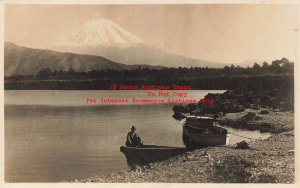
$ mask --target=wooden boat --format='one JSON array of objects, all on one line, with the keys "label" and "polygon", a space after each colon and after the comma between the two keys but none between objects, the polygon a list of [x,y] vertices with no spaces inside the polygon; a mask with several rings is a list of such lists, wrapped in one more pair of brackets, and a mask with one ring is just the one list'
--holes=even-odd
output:
[{"label": "wooden boat", "polygon": [[145,164],[157,161],[165,160],[166,159],[173,156],[179,155],[187,151],[186,148],[180,147],[159,146],[155,145],[144,145],[141,147],[129,147],[121,146],[120,149],[121,152],[124,153],[128,161],[141,164]]},{"label": "wooden boat", "polygon": [[197,116],[187,116],[185,125],[183,127],[183,141],[187,148],[196,147],[200,148],[205,147],[211,146],[224,145],[226,144],[227,134],[227,129],[220,127],[216,126],[213,124],[214,120],[213,118]]}]

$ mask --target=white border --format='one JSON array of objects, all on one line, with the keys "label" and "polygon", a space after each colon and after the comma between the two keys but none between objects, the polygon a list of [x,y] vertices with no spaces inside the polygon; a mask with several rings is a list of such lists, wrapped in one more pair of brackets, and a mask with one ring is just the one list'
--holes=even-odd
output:
[{"label": "white border", "polygon": [[[295,177],[295,184],[237,184],[209,183],[211,184],[203,183],[200,184],[196,183],[141,183],[137,184],[127,183],[59,183],[5,183],[4,180],[4,85],[4,77],[0,76],[1,87],[0,93],[1,97],[0,101],[1,105],[0,116],[0,133],[2,136],[0,140],[0,162],[1,171],[0,172],[0,187],[9,187],[13,188],[18,187],[26,188],[29,187],[52,187],[100,187],[105,186],[110,188],[129,186],[133,188],[149,187],[153,188],[160,187],[190,187],[195,188],[201,186],[210,186],[211,188],[238,187],[242,186],[245,187],[250,187],[263,186],[264,188],[287,187],[299,187],[298,183],[299,181],[299,160],[294,161],[296,170]],[[148,0],[6,0],[2,1],[0,0],[0,61],[1,65],[0,70],[0,74],[4,76],[4,52],[3,48],[4,34],[4,5],[7,4],[295,4],[300,11],[300,0],[230,0],[226,1],[216,0]],[[298,134],[300,129],[298,126],[298,114],[299,110],[298,101],[298,95],[300,87],[297,83],[299,83],[300,66],[299,62],[295,62],[295,134],[295,156],[298,156],[299,144]],[[298,53],[299,51],[300,41],[298,36]],[[299,26],[300,24],[300,13],[299,15]],[[299,60],[299,54],[297,60]]]}]

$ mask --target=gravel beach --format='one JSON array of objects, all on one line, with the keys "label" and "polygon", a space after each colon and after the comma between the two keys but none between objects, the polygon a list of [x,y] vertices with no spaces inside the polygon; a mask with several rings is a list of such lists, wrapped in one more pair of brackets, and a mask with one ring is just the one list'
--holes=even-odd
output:
[{"label": "gravel beach", "polygon": [[259,110],[247,110],[245,112],[228,114],[218,120],[221,122],[231,122],[233,126],[238,126],[232,122],[240,122],[241,118],[250,112],[256,113],[259,118],[256,118],[239,127],[243,126],[247,129],[255,129],[267,131],[274,133],[270,138],[263,140],[257,140],[249,142],[249,149],[237,149],[235,145],[222,146],[199,149],[169,159],[164,161],[153,163],[139,170],[114,173],[110,175],[104,175],[91,177],[81,180],[75,180],[72,182],[95,182],[108,183],[117,182],[121,183],[126,182],[134,183],[143,182],[159,182],[182,183],[274,183],[294,183],[295,160],[294,147],[294,116],[293,112],[274,112],[272,111],[267,114],[261,114]]}]

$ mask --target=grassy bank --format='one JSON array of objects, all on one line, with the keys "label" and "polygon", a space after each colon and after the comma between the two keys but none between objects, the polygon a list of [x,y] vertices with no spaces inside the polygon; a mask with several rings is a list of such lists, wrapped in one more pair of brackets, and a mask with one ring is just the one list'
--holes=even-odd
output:
[{"label": "grassy bank", "polygon": [[[294,181],[294,171],[295,167],[294,154],[294,116],[292,112],[271,112],[268,114],[259,114],[260,117],[251,124],[262,127],[266,126],[276,134],[265,140],[258,140],[249,142],[250,149],[236,149],[235,145],[215,147],[210,147],[193,151],[180,156],[173,157],[165,161],[157,162],[144,167],[144,170],[139,170],[127,172],[120,172],[109,175],[92,177],[82,180],[74,180],[74,182],[164,182],[181,183],[185,182],[196,183],[205,183],[209,182],[222,183],[226,182],[231,183],[293,183]],[[223,117],[223,121],[237,121],[245,114],[237,113],[232,113]],[[247,111],[242,113],[248,113]]]}]

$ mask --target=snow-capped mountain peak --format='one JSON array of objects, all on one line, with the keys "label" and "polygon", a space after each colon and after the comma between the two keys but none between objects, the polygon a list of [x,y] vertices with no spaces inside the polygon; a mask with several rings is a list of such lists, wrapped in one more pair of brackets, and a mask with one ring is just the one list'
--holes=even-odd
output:
[{"label": "snow-capped mountain peak", "polygon": [[131,65],[138,65],[142,64],[164,66],[185,66],[187,67],[191,66],[212,67],[221,66],[217,63],[193,59],[169,53],[149,45],[141,39],[127,31],[111,21],[106,19],[101,19],[97,18],[87,23],[72,31],[67,33],[53,45],[47,48],[59,52],[69,52],[79,54],[100,56],[115,62]]},{"label": "snow-capped mountain peak", "polygon": [[131,47],[144,42],[141,39],[127,31],[111,21],[106,19],[95,19],[85,24],[79,28],[75,30],[68,33],[61,38],[55,46],[63,46],[86,47],[94,47],[98,46],[105,47],[109,47],[124,48]]}]

